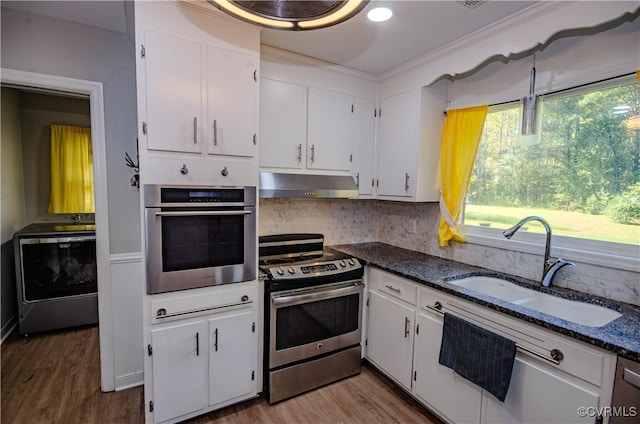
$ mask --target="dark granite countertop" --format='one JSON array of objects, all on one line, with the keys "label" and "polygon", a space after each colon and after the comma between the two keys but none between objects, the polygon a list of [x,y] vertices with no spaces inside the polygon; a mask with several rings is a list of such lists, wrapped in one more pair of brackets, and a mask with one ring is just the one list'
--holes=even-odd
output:
[{"label": "dark granite countertop", "polygon": [[[425,285],[490,308],[495,310],[613,352],[623,357],[640,362],[640,307],[633,305],[614,301],[559,287],[544,288],[537,282],[508,275],[487,269],[457,262],[377,242],[329,246],[332,248],[353,256],[368,264]],[[473,275],[481,275],[505,278],[516,284],[535,290],[564,298],[603,306],[617,311],[623,315],[602,327],[590,327],[577,324],[469,290],[446,282],[447,281]]]}]

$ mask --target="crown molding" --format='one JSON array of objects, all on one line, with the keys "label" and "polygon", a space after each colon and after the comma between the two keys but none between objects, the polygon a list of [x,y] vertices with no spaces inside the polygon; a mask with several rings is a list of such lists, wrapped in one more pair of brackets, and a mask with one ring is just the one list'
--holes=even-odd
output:
[{"label": "crown molding", "polygon": [[541,1],[513,15],[507,17],[402,65],[378,76],[381,81],[418,69],[425,70],[422,85],[427,85],[444,75],[456,75],[470,71],[491,57],[498,56],[508,57],[514,54],[522,53],[546,42],[552,37],[562,31],[581,28],[593,27],[620,18],[625,15],[636,12],[640,9],[637,2],[623,1],[574,1]]}]

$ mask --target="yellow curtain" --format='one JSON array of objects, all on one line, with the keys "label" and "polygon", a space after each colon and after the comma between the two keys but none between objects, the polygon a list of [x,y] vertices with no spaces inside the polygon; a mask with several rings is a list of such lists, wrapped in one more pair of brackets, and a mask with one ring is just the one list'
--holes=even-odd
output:
[{"label": "yellow curtain", "polygon": [[49,213],[95,213],[92,148],[91,143],[91,132],[90,128],[62,125],[51,125],[51,187],[50,200],[48,209]]},{"label": "yellow curtain", "polygon": [[438,230],[438,240],[441,247],[447,247],[451,239],[461,242],[466,242],[466,239],[458,227],[457,222],[460,217],[476,156],[479,143],[488,109],[488,105],[448,111],[443,131],[441,145],[441,177],[442,185],[440,203],[441,215]]}]

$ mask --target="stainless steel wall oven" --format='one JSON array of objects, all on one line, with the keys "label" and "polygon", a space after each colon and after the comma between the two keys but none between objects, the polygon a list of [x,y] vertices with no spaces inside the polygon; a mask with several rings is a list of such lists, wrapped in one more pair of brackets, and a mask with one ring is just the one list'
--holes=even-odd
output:
[{"label": "stainless steel wall oven", "polygon": [[144,185],[147,279],[147,293],[151,294],[254,280],[257,274],[256,235],[256,187],[174,186]]},{"label": "stainless steel wall oven", "polygon": [[323,236],[315,234],[296,234],[280,236],[265,236],[260,238],[261,267],[268,275],[265,285],[265,328],[265,387],[269,403],[273,403],[358,373],[361,367],[361,327],[364,285],[362,278],[364,269],[358,261],[333,250],[323,248]]}]

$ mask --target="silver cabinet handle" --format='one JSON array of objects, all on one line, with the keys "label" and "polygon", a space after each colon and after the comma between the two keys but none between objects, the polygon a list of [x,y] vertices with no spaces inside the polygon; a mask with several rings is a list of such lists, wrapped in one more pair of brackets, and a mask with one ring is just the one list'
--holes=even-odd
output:
[{"label": "silver cabinet handle", "polygon": [[199,356],[199,334],[200,333],[196,332],[196,356]]},{"label": "silver cabinet handle", "polygon": [[193,129],[194,133],[193,140],[194,144],[197,144],[198,140],[197,139],[197,117],[194,117],[193,124]]},{"label": "silver cabinet handle", "polygon": [[409,325],[410,321],[409,318],[405,317],[405,326],[404,337],[407,338],[409,334]]},{"label": "silver cabinet handle", "polygon": [[253,212],[244,210],[238,211],[210,211],[204,210],[202,211],[176,211],[156,212],[154,216],[159,217],[166,216],[177,217],[204,216],[226,216],[249,215]]},{"label": "silver cabinet handle", "polygon": [[359,171],[356,175],[356,187],[360,188],[359,187]]},{"label": "silver cabinet handle", "polygon": [[315,156],[315,145],[312,145],[311,148],[311,157],[310,159],[312,164],[314,162]]},{"label": "silver cabinet handle", "polygon": [[213,141],[215,146],[217,146],[217,120],[214,120],[213,123]]},{"label": "silver cabinet handle", "polygon": [[397,293],[401,293],[401,290],[394,287],[390,285],[385,285],[385,287],[392,291],[396,292]]},{"label": "silver cabinet handle", "polygon": [[408,173],[406,173],[405,176],[405,191],[408,191],[409,187],[409,178],[410,178]]},{"label": "silver cabinet handle", "polygon": [[299,164],[301,162],[302,146],[302,144],[299,144],[297,148],[298,150],[298,154],[297,159]]},{"label": "silver cabinet handle", "polygon": [[218,349],[218,330],[216,327],[214,334],[214,349],[217,353]]},{"label": "silver cabinet handle", "polygon": [[640,374],[636,373],[626,367],[623,371],[623,380],[635,387],[639,389],[640,389]]}]

